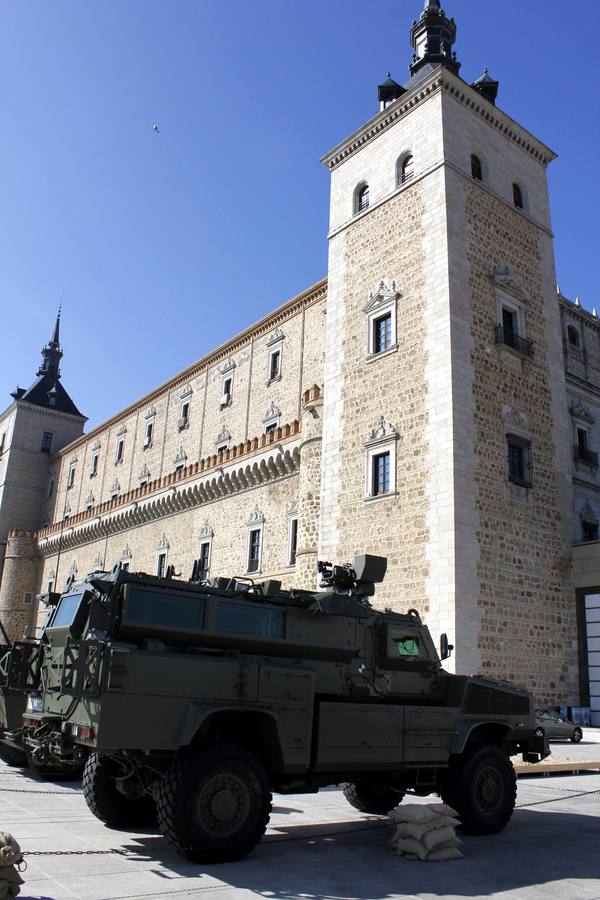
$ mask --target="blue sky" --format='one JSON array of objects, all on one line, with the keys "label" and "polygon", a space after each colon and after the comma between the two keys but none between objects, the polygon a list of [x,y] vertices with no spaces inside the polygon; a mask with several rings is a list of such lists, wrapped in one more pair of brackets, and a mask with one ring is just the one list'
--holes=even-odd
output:
[{"label": "blue sky", "polygon": [[[376,88],[388,71],[404,82],[411,53],[407,34],[422,0],[253,0],[38,0],[0,1],[0,110],[2,162],[0,169],[0,406],[9,405],[9,390],[30,384],[59,303],[63,300],[63,383],[94,425],[326,274],[329,175],[318,158],[377,111]],[[446,9],[458,23],[457,51],[467,82],[479,77],[485,64],[501,83],[498,105],[560,154],[549,174],[559,282],[564,293],[600,310],[595,269],[599,227],[598,148],[600,134],[595,47],[586,48],[585,6],[575,15],[559,0],[538,4],[507,0],[499,4],[449,0]],[[156,118],[162,134],[151,132]]]}]

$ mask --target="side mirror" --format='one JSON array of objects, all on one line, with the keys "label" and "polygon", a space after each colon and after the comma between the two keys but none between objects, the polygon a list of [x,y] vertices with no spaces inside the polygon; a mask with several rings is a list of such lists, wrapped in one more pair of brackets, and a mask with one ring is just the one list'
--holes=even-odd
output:
[{"label": "side mirror", "polygon": [[446,633],[443,633],[440,638],[440,657],[442,661],[449,659],[454,649],[454,645],[448,643],[448,637]]}]

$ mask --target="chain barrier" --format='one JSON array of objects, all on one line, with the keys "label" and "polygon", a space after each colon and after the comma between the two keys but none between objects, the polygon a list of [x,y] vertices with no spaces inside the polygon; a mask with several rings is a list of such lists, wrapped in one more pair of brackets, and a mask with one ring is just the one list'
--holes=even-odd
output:
[{"label": "chain barrier", "polygon": [[529,803],[520,804],[516,804],[515,809],[519,809],[542,805],[550,803],[558,802],[562,800],[571,800],[580,797],[595,795],[600,794],[600,790],[593,791],[581,792],[576,794],[571,793],[561,797],[554,797]]},{"label": "chain barrier", "polygon": [[28,789],[6,788],[0,788],[0,792],[8,792],[26,794],[64,795],[71,796],[82,794],[82,790],[75,789],[71,791],[60,791],[34,790]]},{"label": "chain barrier", "polygon": [[38,850],[21,852],[23,857],[35,856],[68,856],[91,855],[120,855],[126,857],[133,858],[133,854],[126,850],[120,849],[94,850],[66,850],[46,851]]}]

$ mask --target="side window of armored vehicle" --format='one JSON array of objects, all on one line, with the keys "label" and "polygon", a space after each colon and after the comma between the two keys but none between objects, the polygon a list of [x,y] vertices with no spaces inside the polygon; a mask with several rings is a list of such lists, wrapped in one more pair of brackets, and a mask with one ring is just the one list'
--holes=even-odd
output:
[{"label": "side window of armored vehicle", "polygon": [[427,649],[421,635],[409,627],[399,625],[387,624],[383,628],[380,640],[380,653],[384,658],[380,662],[390,668],[403,668],[420,667],[420,665],[429,661],[429,657]]},{"label": "side window of armored vehicle", "polygon": [[156,589],[128,582],[124,588],[124,603],[120,629],[120,635],[129,628],[141,630],[159,627],[166,631],[197,630],[204,628],[206,603],[204,598],[196,593],[190,593]]},{"label": "side window of armored vehicle", "polygon": [[234,603],[227,601],[220,601],[217,608],[217,615],[216,630],[221,632],[271,638],[283,638],[285,634],[285,611],[281,609],[255,605],[248,603]]}]

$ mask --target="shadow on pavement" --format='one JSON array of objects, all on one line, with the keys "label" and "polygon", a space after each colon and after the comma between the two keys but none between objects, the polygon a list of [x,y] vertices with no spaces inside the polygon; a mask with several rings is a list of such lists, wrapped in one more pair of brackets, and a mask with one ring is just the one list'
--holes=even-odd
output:
[{"label": "shadow on pavement", "polygon": [[331,900],[343,897],[347,900],[369,900],[401,895],[468,896],[489,896],[508,891],[569,881],[568,897],[578,897],[575,880],[582,886],[582,895],[590,896],[591,884],[584,888],[582,881],[595,881],[593,896],[600,896],[600,871],[597,854],[600,821],[597,816],[518,809],[507,829],[498,835],[486,837],[464,837],[465,860],[442,863],[422,863],[405,860],[391,853],[388,842],[392,829],[380,820],[324,823],[310,826],[281,826],[264,840],[248,858],[237,863],[200,867],[185,861],[168,849],[163,838],[144,837],[123,848],[141,860],[156,860],[162,868],[151,870],[163,879],[176,883],[178,879],[206,874],[237,890],[253,891],[274,900],[290,900],[301,897],[311,900]]}]

